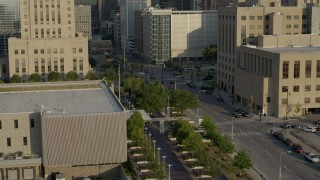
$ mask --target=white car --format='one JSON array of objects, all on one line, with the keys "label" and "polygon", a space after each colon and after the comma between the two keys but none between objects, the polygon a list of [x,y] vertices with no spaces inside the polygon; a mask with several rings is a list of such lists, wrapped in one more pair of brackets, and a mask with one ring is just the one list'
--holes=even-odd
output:
[{"label": "white car", "polygon": [[314,127],[302,127],[302,130],[306,132],[315,132],[316,130],[316,128]]},{"label": "white car", "polygon": [[311,152],[308,152],[304,154],[305,159],[311,162],[315,163],[319,163],[319,159],[315,154]]}]

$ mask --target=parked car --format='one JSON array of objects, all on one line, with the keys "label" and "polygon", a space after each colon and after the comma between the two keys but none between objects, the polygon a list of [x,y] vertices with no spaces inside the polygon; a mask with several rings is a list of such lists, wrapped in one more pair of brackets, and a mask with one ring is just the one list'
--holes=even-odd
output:
[{"label": "parked car", "polygon": [[316,155],[316,154],[311,152],[308,152],[304,153],[304,155],[305,159],[311,162],[315,163],[319,163],[319,159]]},{"label": "parked car", "polygon": [[296,143],[292,144],[292,147],[293,151],[297,152],[298,153],[303,153],[304,151],[301,145]]},{"label": "parked car", "polygon": [[283,138],[283,143],[289,146],[292,146],[294,144],[292,140],[287,138],[285,138],[284,140]]},{"label": "parked car", "polygon": [[192,83],[187,83],[187,87],[188,86],[193,89],[197,88],[195,87],[197,86]]},{"label": "parked car", "polygon": [[213,90],[205,90],[205,93],[211,95],[213,94]]},{"label": "parked car", "polygon": [[218,100],[216,101],[223,102],[224,102],[224,99],[220,96],[219,95],[216,99]]},{"label": "parked car", "polygon": [[315,132],[316,130],[316,128],[314,127],[307,126],[309,127],[302,127],[302,130],[306,132]]},{"label": "parked car", "polygon": [[233,116],[237,118],[242,118],[244,116],[239,112],[235,112],[234,111]]},{"label": "parked car", "polygon": [[243,111],[240,112],[243,117],[252,117],[253,115],[247,112]]},{"label": "parked car", "polygon": [[314,125],[320,126],[320,121],[317,121],[313,123],[316,124]]},{"label": "parked car", "polygon": [[297,126],[290,124],[283,124],[282,123],[281,128],[285,129],[289,129],[294,128]]},{"label": "parked car", "polygon": [[284,139],[284,135],[282,133],[278,132],[273,132],[273,136],[280,140],[283,140]]}]

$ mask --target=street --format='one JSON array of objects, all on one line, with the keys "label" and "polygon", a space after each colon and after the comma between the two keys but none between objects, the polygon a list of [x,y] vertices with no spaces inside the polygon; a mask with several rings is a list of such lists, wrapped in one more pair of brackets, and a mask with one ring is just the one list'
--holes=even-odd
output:
[{"label": "street", "polygon": [[[275,138],[270,133],[271,129],[275,130],[279,129],[280,122],[277,118],[269,117],[262,117],[261,123],[257,115],[251,119],[245,118],[240,119],[234,118],[234,142],[237,149],[246,149],[248,152],[254,164],[254,167],[264,178],[272,180],[276,179],[280,179],[279,162],[281,153],[292,149]],[[225,102],[218,102],[216,99],[219,93],[216,88],[213,95],[208,95],[199,91],[199,88],[192,89],[184,84],[189,79],[187,78],[181,79],[177,77],[177,89],[186,89],[191,91],[196,94],[199,92],[199,99],[201,102],[200,115],[207,113],[211,116],[217,125],[221,132],[231,135],[232,115],[234,107]],[[309,180],[316,179],[320,179],[320,165],[311,163],[306,161],[301,154],[293,153],[285,153],[282,155],[281,168],[281,179],[289,179],[296,180],[305,179]],[[170,81],[174,81],[175,78],[170,71],[163,71],[163,77],[164,85],[167,86]],[[154,74],[161,83],[162,77],[162,68],[158,67],[153,68]],[[195,120],[197,117],[195,110],[188,115],[193,117]]]}]

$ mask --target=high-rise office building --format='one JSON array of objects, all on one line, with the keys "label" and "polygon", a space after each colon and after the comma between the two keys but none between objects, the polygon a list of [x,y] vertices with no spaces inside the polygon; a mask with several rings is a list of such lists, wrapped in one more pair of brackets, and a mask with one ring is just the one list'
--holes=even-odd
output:
[{"label": "high-rise office building", "polygon": [[121,26],[121,44],[124,48],[125,47],[129,44],[128,42],[133,39],[134,33],[134,11],[140,11],[145,9],[150,6],[151,6],[151,0],[120,0],[120,6]]},{"label": "high-rise office building", "polygon": [[74,0],[69,0],[63,1],[59,0],[43,1],[36,1],[20,0],[20,4],[21,34],[21,38],[9,38],[9,71],[10,77],[15,74],[22,76],[24,80],[27,80],[29,75],[33,73],[40,73],[44,80],[51,71],[61,72],[62,76],[70,71],[74,71],[81,75],[85,75],[89,71],[88,54],[88,37],[82,36],[80,34],[76,35],[75,28],[75,23]]},{"label": "high-rise office building", "polygon": [[75,8],[75,21],[76,31],[77,33],[81,33],[88,37],[90,42],[91,38],[92,40],[91,23],[91,6],[87,5],[76,5]]},{"label": "high-rise office building", "polygon": [[75,5],[90,5],[91,7],[91,29],[92,34],[98,34],[100,30],[100,26],[99,11],[99,7],[98,5],[101,0],[74,0]]}]

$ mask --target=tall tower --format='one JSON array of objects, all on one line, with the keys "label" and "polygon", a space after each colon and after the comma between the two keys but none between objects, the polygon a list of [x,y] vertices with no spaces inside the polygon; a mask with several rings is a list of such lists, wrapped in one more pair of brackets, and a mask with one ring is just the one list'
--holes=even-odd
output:
[{"label": "tall tower", "polygon": [[150,6],[151,4],[151,0],[120,0],[120,6],[121,26],[121,43],[123,47],[126,46],[127,42],[131,39],[133,39],[134,33],[134,11],[138,11],[143,10]]},{"label": "tall tower", "polygon": [[70,71],[74,71],[83,76],[89,71],[88,54],[88,37],[83,36],[75,33],[75,19],[74,0],[52,0],[48,1],[40,0],[20,0],[21,37],[22,38],[9,38],[9,73],[10,77],[15,74],[22,76],[23,80],[27,81],[30,74],[35,73],[41,74],[44,80],[46,80],[48,74],[53,71],[61,73],[62,78]]}]

